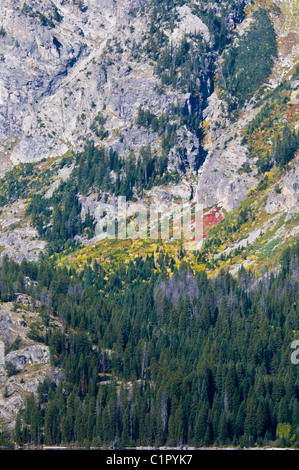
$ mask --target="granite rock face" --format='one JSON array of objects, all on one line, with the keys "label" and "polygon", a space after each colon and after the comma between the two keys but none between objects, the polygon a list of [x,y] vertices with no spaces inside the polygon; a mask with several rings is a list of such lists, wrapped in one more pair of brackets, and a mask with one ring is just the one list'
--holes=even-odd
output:
[{"label": "granite rock face", "polygon": [[[80,3],[69,0],[29,0],[25,2],[17,0],[4,0],[1,5],[0,22],[0,172],[19,161],[28,162],[64,154],[68,149],[81,150],[88,139],[93,139],[95,143],[111,147],[125,157],[149,144],[155,151],[161,150],[161,136],[136,124],[139,106],[149,110],[158,116],[162,113],[168,113],[173,105],[190,112],[192,106],[190,93],[185,93],[169,88],[163,94],[158,91],[160,80],[155,72],[154,63],[145,55],[137,53],[144,45],[144,35],[149,31],[150,13],[144,0],[86,0]],[[199,172],[196,194],[198,201],[206,207],[221,203],[226,210],[234,209],[245,197],[249,189],[255,186],[257,179],[254,171],[248,174],[238,172],[247,159],[247,149],[242,145],[240,136],[245,126],[256,115],[257,109],[246,109],[243,117],[232,127],[226,120],[222,103],[213,87],[208,73],[205,73],[203,91],[198,96],[197,110],[202,114],[202,118],[212,123],[221,122],[210,134],[204,148],[196,135],[183,127],[177,131],[178,142],[169,152],[168,159],[170,172],[182,165],[195,173],[204,160]],[[213,39],[207,27],[187,3],[176,8],[177,20],[172,30],[165,24],[164,33],[176,48],[186,32],[200,34],[204,41],[212,45]],[[241,36],[248,25],[248,19],[243,22],[238,4],[245,6],[253,3],[249,0],[238,0],[225,17],[226,26]],[[212,1],[209,6],[216,14],[221,15],[221,5]],[[211,62],[218,59],[212,52],[206,59],[208,69]],[[99,116],[105,127],[98,133]]]},{"label": "granite rock face", "polygon": [[242,133],[248,124],[258,112],[260,108],[248,108],[244,114],[244,117],[240,118],[234,123],[227,123],[225,115],[221,109],[221,102],[214,92],[208,100],[208,105],[204,112],[204,118],[210,122],[210,128],[213,127],[213,123],[217,120],[222,124],[223,129],[215,128],[215,131],[210,131],[206,143],[206,148],[208,152],[206,159],[199,171],[196,193],[197,200],[205,208],[221,203],[224,209],[228,211],[235,209],[246,196],[248,190],[254,187],[257,183],[257,172],[253,167],[251,173],[244,173],[240,174],[240,170],[245,163],[252,166],[255,162],[252,158],[248,159],[248,149],[241,143],[242,139]]},{"label": "granite rock face", "polygon": [[38,312],[34,310],[34,301],[29,296],[19,295],[16,298],[17,304],[11,303],[0,304],[0,423],[1,429],[13,431],[17,413],[23,407],[28,394],[37,394],[38,385],[46,378],[52,381],[58,383],[61,376],[61,371],[50,364],[50,352],[49,347],[42,343],[34,341],[30,336],[30,326],[40,322]]},{"label": "granite rock face", "polygon": [[[13,162],[38,160],[43,157],[62,154],[71,146],[77,145],[79,136],[83,139],[92,121],[114,90],[114,70],[106,64],[108,54],[102,57],[108,42],[116,38],[120,29],[127,32],[121,35],[122,40],[128,39],[130,35],[128,29],[132,21],[134,10],[139,5],[138,1],[115,2],[111,0],[98,1],[87,0],[83,9],[70,0],[62,0],[53,2],[48,0],[20,2],[16,0],[10,0],[2,2],[0,18],[3,31],[0,41],[0,121],[2,152],[1,161],[10,158]],[[126,117],[126,106],[114,98],[111,102],[111,112],[117,112],[120,121]],[[132,83],[135,90],[141,88]],[[13,145],[7,139],[15,139]],[[123,74],[121,70],[117,78]]]},{"label": "granite rock face", "polygon": [[[86,139],[91,138],[97,142],[107,144],[125,155],[131,151],[144,145],[159,145],[158,136],[136,127],[136,117],[139,106],[150,107],[157,115],[167,110],[171,104],[176,103],[182,107],[188,104],[189,95],[181,95],[175,91],[164,94],[155,91],[159,80],[150,61],[134,57],[134,47],[143,45],[143,34],[147,31],[149,22],[148,13],[139,14],[143,0],[85,0],[83,6],[71,0],[29,0],[22,2],[15,0],[6,0],[1,4],[0,21],[1,31],[0,46],[0,170],[20,161],[26,162],[63,154],[70,148],[80,149]],[[207,28],[198,17],[194,16],[187,5],[178,9],[182,20],[172,34],[178,42],[185,32],[199,31],[206,40],[210,40]],[[98,138],[91,129],[99,112],[104,116],[106,133],[105,138]],[[191,136],[187,136],[186,144],[187,150],[186,154],[192,168],[199,143]]]},{"label": "granite rock face", "polygon": [[[161,143],[158,135],[136,125],[137,112],[140,106],[158,115],[169,112],[173,105],[191,111],[190,93],[185,94],[169,88],[164,94],[157,91],[160,81],[154,70],[154,63],[146,56],[138,54],[145,44],[145,35],[149,30],[151,12],[145,0],[86,0],[80,3],[69,0],[30,0],[20,2],[16,0],[3,0],[0,13],[0,116],[0,172],[19,161],[27,162],[64,154],[70,148],[77,150],[82,149],[87,138],[108,146],[125,156],[148,144],[159,150]],[[162,29],[174,47],[178,47],[185,34],[200,34],[206,43],[213,45],[213,40],[207,27],[199,17],[193,14],[191,3],[176,8],[177,20],[173,29],[166,25]],[[195,135],[183,129],[178,138],[178,147],[184,148],[184,164],[193,171],[197,169],[201,143]],[[204,108],[206,99],[212,92],[212,85],[208,73],[204,72],[204,85],[197,105],[199,113]],[[228,12],[225,19],[228,28],[233,29],[239,20],[240,10],[236,8]],[[170,169],[174,170],[181,165],[181,158],[176,149],[172,149],[169,158]],[[104,121],[105,133],[99,136],[95,130],[99,114]],[[211,3],[211,8],[218,14],[222,14],[217,3]],[[216,58],[212,53],[206,59],[206,68]],[[236,4],[246,4],[250,1],[237,0]]]},{"label": "granite rock face", "polygon": [[269,214],[274,214],[277,212],[288,212],[288,218],[299,212],[299,166],[297,160],[297,165],[295,164],[283,177],[277,187],[272,189],[268,197],[266,209]]}]

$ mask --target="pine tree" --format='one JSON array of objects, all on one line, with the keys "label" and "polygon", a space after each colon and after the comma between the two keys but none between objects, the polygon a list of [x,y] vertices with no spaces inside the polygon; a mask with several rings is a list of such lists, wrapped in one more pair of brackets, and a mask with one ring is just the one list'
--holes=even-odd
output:
[{"label": "pine tree", "polygon": [[256,421],[257,401],[255,393],[253,387],[251,387],[249,391],[247,402],[246,410],[246,414],[244,424],[244,432],[249,438],[252,444],[253,444],[255,439],[257,430]]},{"label": "pine tree", "polygon": [[21,447],[24,442],[23,441],[23,435],[22,431],[21,416],[19,412],[16,418],[14,433],[14,438],[16,442]]}]

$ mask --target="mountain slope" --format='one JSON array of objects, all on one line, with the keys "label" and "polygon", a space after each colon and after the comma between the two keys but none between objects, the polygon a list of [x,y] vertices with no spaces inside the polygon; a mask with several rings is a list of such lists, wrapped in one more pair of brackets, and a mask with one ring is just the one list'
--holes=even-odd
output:
[{"label": "mountain slope", "polygon": [[[299,215],[299,131],[298,2],[228,0],[224,2],[198,1],[93,1],[49,0],[20,2],[5,0],[0,11],[0,181],[1,322],[8,310],[14,324],[18,323],[21,306],[10,304],[20,292],[38,302],[37,312],[25,311],[23,315],[37,319],[32,342],[46,349],[45,365],[38,364],[46,380],[40,387],[37,378],[16,373],[12,382],[2,369],[1,384],[4,395],[0,407],[10,400],[21,408],[13,433],[18,442],[72,443],[109,445],[116,439],[123,445],[158,445],[250,443],[252,438],[267,442],[275,439],[278,424],[292,426],[292,443],[299,443],[296,422],[297,393],[290,385],[293,372],[287,358],[287,347],[296,334]],[[130,238],[126,240],[103,240],[104,219],[98,208],[101,202],[113,213],[121,196],[125,196],[133,212],[156,205],[167,218],[173,207],[195,202],[203,206],[203,243],[200,249],[184,251],[181,240]],[[259,409],[258,427],[250,429],[251,409]],[[238,349],[244,337],[249,338],[249,351]],[[36,398],[25,403],[24,395],[31,390]],[[212,349],[223,368],[223,377],[213,358]],[[9,352],[7,359],[17,362],[19,353]],[[186,395],[190,401],[185,406],[179,397]],[[53,377],[53,366],[64,373]],[[7,420],[16,416],[14,405]],[[150,434],[141,426],[146,421]],[[258,369],[256,381],[251,371]],[[281,347],[277,356],[274,343]],[[236,391],[242,388],[244,399]],[[225,358],[233,362],[231,369]]]},{"label": "mountain slope", "polygon": [[[34,166],[34,179],[25,167],[10,172],[3,187],[3,201],[10,202],[17,196],[29,199],[28,213],[33,215],[38,232],[33,232],[27,227],[9,230],[10,236],[2,235],[3,253],[10,253],[17,259],[25,255],[29,260],[28,241],[38,234],[44,239],[37,243],[33,256],[45,246],[45,231],[40,224],[50,223],[49,210],[74,185],[73,191],[80,193],[81,219],[89,213],[100,223],[97,213],[97,191],[101,200],[111,200],[111,208],[115,203],[113,194],[166,207],[168,199],[188,202],[191,196],[208,211],[204,219],[204,237],[210,229],[209,212],[220,206],[219,222],[227,211],[241,211],[240,204],[252,190],[256,195],[256,206],[264,196],[255,191],[262,183],[264,173],[272,168],[275,175],[265,202],[265,211],[269,214],[297,212],[296,188],[297,160],[293,160],[293,171],[288,172],[286,166],[277,171],[274,153],[285,123],[296,130],[298,118],[297,104],[296,51],[297,43],[292,32],[296,19],[296,3],[290,3],[287,9],[280,9],[277,2],[237,2],[238,9],[228,3],[222,12],[205,1],[202,6],[192,3],[161,10],[154,2],[146,8],[139,4],[107,7],[104,14],[110,19],[100,28],[102,40],[88,33],[100,34],[94,21],[93,6],[87,4],[81,9],[69,2],[63,2],[51,25],[45,24],[36,15],[34,5],[23,7],[16,18],[26,17],[34,30],[52,39],[66,27],[65,22],[86,21],[84,34],[79,34],[80,41],[88,37],[90,41],[83,54],[69,68],[61,47],[58,70],[52,63],[52,70],[60,76],[56,86],[43,95],[43,110],[51,109],[49,102],[57,103],[57,96],[69,96],[63,107],[64,119],[77,120],[75,127],[68,123],[66,131],[73,134],[73,151],[90,137],[97,145],[115,151],[114,162],[109,171],[104,161],[103,172],[95,186],[94,167],[81,157],[79,170],[73,167],[71,152],[67,154],[69,164],[45,162]],[[240,225],[233,244],[228,233],[221,229],[221,250],[226,253],[245,244],[244,240],[255,241],[258,233],[267,229],[256,219],[251,234],[247,227],[244,235]],[[34,156],[35,144],[30,144],[30,153],[25,152],[21,158],[26,161],[49,154],[49,143],[43,146],[43,153]],[[122,25],[121,46],[112,37],[111,23]],[[92,103],[89,112],[81,114],[81,101],[72,97],[74,92],[83,93],[84,103]],[[270,65],[265,69],[255,70],[256,49]],[[98,238],[84,236],[76,229],[74,233],[83,245],[96,242]],[[45,132],[52,123],[41,119],[42,127],[33,125],[34,133]],[[255,87],[248,89],[248,77],[243,78],[244,63]],[[57,122],[53,139],[59,144],[57,132],[64,132],[64,126]],[[228,65],[234,59],[234,78],[227,76]],[[282,240],[296,233],[286,229]],[[67,187],[59,189],[59,182],[68,179]],[[197,54],[204,50],[205,65]],[[154,26],[154,17],[160,18],[160,27]],[[44,64],[48,67],[52,56],[46,56]],[[49,5],[44,4],[44,13],[50,14]],[[23,173],[24,183],[14,181]],[[11,223],[4,216],[3,229]],[[56,118],[60,106],[53,104]],[[39,120],[40,113],[35,109],[32,114]],[[137,163],[136,174],[129,168]],[[9,41],[9,31],[1,39]],[[28,116],[26,100],[22,104]],[[9,69],[4,60],[3,71]],[[22,225],[23,217],[15,219]],[[149,32],[145,25],[146,20],[150,26]],[[56,187],[58,194],[51,198]],[[252,49],[245,49],[248,41]],[[20,151],[13,145],[11,151]],[[99,156],[94,155],[95,166]],[[176,16],[169,16],[170,12],[176,12]],[[259,50],[255,44],[263,44]],[[59,74],[62,67],[66,73]],[[75,183],[79,179],[84,185]]]}]

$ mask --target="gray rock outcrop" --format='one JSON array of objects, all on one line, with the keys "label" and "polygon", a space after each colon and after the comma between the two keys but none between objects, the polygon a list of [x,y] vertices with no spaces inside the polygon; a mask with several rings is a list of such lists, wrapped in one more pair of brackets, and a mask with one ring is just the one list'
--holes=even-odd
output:
[{"label": "gray rock outcrop", "polygon": [[39,324],[40,320],[38,312],[33,309],[34,303],[31,298],[19,293],[16,297],[19,307],[12,303],[5,303],[0,305],[0,424],[1,430],[13,431],[16,417],[18,412],[24,405],[27,396],[31,393],[36,394],[39,384],[46,378],[57,383],[60,379],[60,370],[51,366],[49,347],[42,343],[39,343],[30,338],[30,328],[33,323]]},{"label": "gray rock outcrop", "polygon": [[269,214],[274,214],[274,213],[283,211],[288,212],[289,217],[299,212],[299,168],[298,163],[293,166],[293,168],[286,172],[279,184],[276,188],[273,188],[269,194],[267,202],[266,209]]}]

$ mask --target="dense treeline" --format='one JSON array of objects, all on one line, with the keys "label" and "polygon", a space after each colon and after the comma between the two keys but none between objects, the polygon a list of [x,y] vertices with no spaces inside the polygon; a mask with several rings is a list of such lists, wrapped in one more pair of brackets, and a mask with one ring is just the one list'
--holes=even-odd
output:
[{"label": "dense treeline", "polygon": [[248,146],[250,154],[258,158],[257,165],[260,174],[268,172],[275,166],[283,170],[286,166],[295,156],[299,146],[299,133],[296,127],[296,121],[293,117],[293,111],[292,106],[290,109],[291,101],[290,95],[292,88],[292,83],[296,83],[299,77],[299,67],[297,67],[289,81],[283,82],[271,91],[267,90],[267,100],[264,105],[255,117],[247,127],[242,143]]},{"label": "dense treeline", "polygon": [[[28,442],[53,444],[118,445],[177,445],[186,444],[198,446],[218,444],[251,445],[268,443],[279,438],[279,444],[299,446],[298,367],[292,363],[290,346],[298,329],[298,305],[299,243],[283,253],[281,270],[277,276],[266,273],[259,282],[243,269],[237,279],[224,272],[215,279],[209,279],[204,271],[194,275],[183,260],[178,271],[169,257],[160,252],[157,260],[152,256],[144,260],[139,258],[120,268],[110,278],[96,261],[89,263],[81,273],[58,268],[46,259],[38,263],[23,262],[19,265],[5,258],[0,269],[1,300],[12,300],[14,291],[25,291],[45,303],[40,317],[47,323],[49,311],[59,316],[65,327],[57,330],[48,328],[46,337],[42,339],[50,347],[52,363],[63,368],[65,380],[59,385],[47,380],[40,385],[38,398],[29,397],[25,410],[18,415],[14,436],[18,443]],[[38,283],[24,286],[24,275]]]},{"label": "dense treeline", "polygon": [[[21,163],[8,170],[0,180],[0,206],[16,201],[19,198],[26,199],[31,197],[32,193],[40,191],[45,183],[48,182],[52,175],[52,172],[49,168],[43,171],[39,171],[38,166],[32,163]],[[45,162],[44,158],[39,164]]]},{"label": "dense treeline", "polygon": [[282,168],[290,162],[294,157],[299,147],[299,133],[292,129],[286,124],[283,131],[277,140],[274,153],[274,158],[278,166]]},{"label": "dense treeline", "polygon": [[[291,162],[294,158],[299,148],[299,133],[288,124],[286,123],[284,126],[282,131],[276,135],[273,139],[272,145],[267,144],[269,148],[266,153],[266,155],[260,157],[257,163],[257,166],[261,174],[265,173],[271,170],[275,165],[281,169],[285,168],[287,164]],[[251,129],[255,127],[251,126],[249,129],[248,134],[252,133]],[[252,149],[249,150],[253,151]]]},{"label": "dense treeline", "polygon": [[274,63],[274,59],[277,55],[277,47],[275,31],[265,10],[259,9],[254,15],[254,23],[250,28],[238,41],[234,46],[224,53],[224,61],[221,70],[221,85],[229,106],[229,111],[233,112],[238,109],[241,109],[245,102],[250,99],[269,76]]},{"label": "dense treeline", "polygon": [[75,244],[75,237],[84,233],[90,236],[93,234],[94,226],[94,221],[90,214],[86,215],[85,220],[82,220],[81,213],[82,208],[79,200],[78,187],[76,180],[71,179],[66,182],[62,182],[59,187],[50,198],[44,198],[41,193],[32,195],[30,202],[27,208],[27,214],[32,215],[32,222],[36,227],[40,236],[48,242],[48,249],[50,253],[58,252],[65,248]]},{"label": "dense treeline", "polygon": [[[153,184],[165,183],[170,179],[175,182],[176,176],[167,172],[167,154],[161,157],[154,155],[149,145],[141,148],[138,155],[131,154],[125,159],[119,156],[119,154],[111,149],[107,150],[102,147],[95,147],[94,142],[88,142],[85,147],[84,151],[77,154],[74,167],[68,180],[60,184],[50,197],[46,198],[41,193],[33,194],[27,209],[27,214],[31,215],[34,224],[37,228],[40,236],[48,242],[48,250],[52,254],[74,245],[76,237],[84,234],[91,238],[94,233],[95,221],[88,212],[82,221],[80,196],[85,196],[91,191],[97,194],[99,201],[107,195],[125,196],[128,201],[134,197],[136,192],[140,195],[144,189],[150,189]],[[62,161],[62,165],[67,164],[67,159]]]}]

